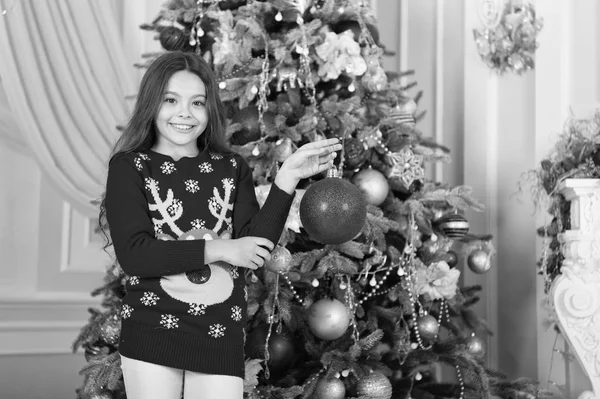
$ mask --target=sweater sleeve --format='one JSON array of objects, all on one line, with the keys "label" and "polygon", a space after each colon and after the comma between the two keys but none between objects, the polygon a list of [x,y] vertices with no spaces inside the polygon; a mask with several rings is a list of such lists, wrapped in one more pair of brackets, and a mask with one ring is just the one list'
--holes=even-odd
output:
[{"label": "sweater sleeve", "polygon": [[277,244],[285,224],[295,193],[291,195],[282,190],[273,183],[264,204],[260,209],[255,193],[252,172],[248,164],[241,156],[237,160],[239,165],[238,174],[237,192],[233,210],[233,238],[238,238],[246,236],[255,236],[269,239],[273,244]]},{"label": "sweater sleeve", "polygon": [[166,275],[176,274],[199,269],[204,263],[205,240],[171,241],[156,240],[154,232],[154,228],[144,190],[144,182],[142,176],[135,168],[130,156],[124,155],[110,161],[108,174],[105,201],[107,219],[116,256],[121,268],[129,275],[143,277],[160,277]]}]

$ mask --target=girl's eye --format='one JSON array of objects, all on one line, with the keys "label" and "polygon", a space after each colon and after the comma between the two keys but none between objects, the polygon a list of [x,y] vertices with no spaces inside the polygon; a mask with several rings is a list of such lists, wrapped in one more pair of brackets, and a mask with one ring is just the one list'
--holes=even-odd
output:
[{"label": "girl's eye", "polygon": [[204,106],[205,105],[203,101],[195,101],[194,100],[193,105],[200,107]]},{"label": "girl's eye", "polygon": [[165,98],[164,101],[170,103],[175,103],[175,99],[171,98]]}]

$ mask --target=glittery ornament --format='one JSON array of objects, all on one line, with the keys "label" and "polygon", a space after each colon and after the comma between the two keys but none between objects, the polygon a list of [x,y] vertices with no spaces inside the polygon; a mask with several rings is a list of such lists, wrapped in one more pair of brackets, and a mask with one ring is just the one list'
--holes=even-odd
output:
[{"label": "glittery ornament", "polygon": [[439,332],[439,324],[437,320],[433,316],[429,315],[425,315],[418,318],[416,324],[421,339],[428,341],[433,341],[437,336]]},{"label": "glittery ornament", "polygon": [[351,182],[357,186],[363,194],[367,203],[377,206],[381,205],[387,197],[389,192],[389,185],[385,176],[380,172],[372,168],[368,168],[360,171],[352,177]]},{"label": "glittery ornament", "polygon": [[467,264],[471,271],[478,274],[482,274],[486,272],[491,268],[490,256],[485,250],[477,249],[470,253],[467,259]]},{"label": "glittery ornament", "polygon": [[111,316],[105,321],[100,328],[100,336],[103,341],[110,345],[115,345],[118,341],[120,334],[121,326],[121,322],[120,318],[116,316]]},{"label": "glittery ornament", "polygon": [[446,215],[441,218],[436,222],[437,226],[448,238],[457,239],[461,238],[465,236],[469,229],[469,223],[464,216],[460,214],[454,213],[452,214]]},{"label": "glittery ornament", "polygon": [[366,203],[360,190],[348,181],[337,177],[335,169],[329,169],[327,178],[311,184],[305,193],[300,204],[300,217],[303,227],[314,240],[324,244],[340,244],[351,240],[360,233],[366,220]]},{"label": "glittery ornament", "polygon": [[168,51],[183,50],[186,46],[188,39],[182,30],[173,26],[169,26],[162,29],[159,34],[159,40],[161,45],[164,49]]},{"label": "glittery ornament", "polygon": [[325,378],[318,381],[315,387],[315,389],[312,397],[315,399],[344,399],[346,394],[345,384],[338,378],[331,378],[325,379]]},{"label": "glittery ornament", "polygon": [[482,357],[485,353],[485,347],[483,341],[478,337],[473,334],[468,338],[466,342],[467,350],[469,353],[477,357]]},{"label": "glittery ornament", "polygon": [[392,395],[392,387],[390,382],[386,376],[379,372],[374,372],[360,379],[357,384],[357,392],[358,396],[365,396],[374,399],[390,399]]},{"label": "glittery ornament", "polygon": [[349,310],[343,303],[336,299],[329,299],[325,298],[314,303],[308,310],[308,323],[310,328],[314,335],[324,340],[332,340],[342,337],[348,328],[350,320]]},{"label": "glittery ornament", "polygon": [[89,345],[85,345],[85,349],[84,354],[85,360],[89,362],[90,360],[104,352],[102,348],[100,347]]},{"label": "glittery ornament", "polygon": [[290,251],[286,248],[282,246],[278,245],[271,254],[271,259],[265,262],[265,268],[268,270],[276,273],[281,272],[287,272],[291,267],[292,257]]},{"label": "glittery ornament", "polygon": [[[268,365],[271,371],[276,371],[286,369],[292,365],[295,359],[296,351],[294,341],[285,333],[278,334],[275,324],[271,329],[268,346],[269,356]],[[267,322],[253,329],[248,335],[245,345],[245,352],[250,358],[259,359],[264,359],[265,355],[265,345],[270,326]]]}]

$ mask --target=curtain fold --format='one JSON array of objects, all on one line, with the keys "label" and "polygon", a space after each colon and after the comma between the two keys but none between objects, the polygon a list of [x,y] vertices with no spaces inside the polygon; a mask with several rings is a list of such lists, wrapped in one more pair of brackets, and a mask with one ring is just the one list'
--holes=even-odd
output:
[{"label": "curtain fold", "polygon": [[[134,67],[127,64],[119,27],[119,19],[114,10],[105,0],[19,0],[7,15],[0,19],[0,75],[14,119],[26,144],[32,151],[45,174],[73,205],[87,214],[94,215],[99,210],[91,202],[100,197],[104,189],[107,158],[119,134],[115,126],[125,123],[129,112],[126,96],[136,91]],[[0,0],[3,9],[9,8],[14,0]]]}]

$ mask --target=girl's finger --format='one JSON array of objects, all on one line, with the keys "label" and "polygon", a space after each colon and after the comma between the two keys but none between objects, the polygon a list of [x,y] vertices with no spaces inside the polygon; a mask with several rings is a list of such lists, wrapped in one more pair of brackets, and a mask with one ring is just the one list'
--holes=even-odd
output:
[{"label": "girl's finger", "polygon": [[341,144],[336,144],[334,145],[321,148],[313,148],[301,149],[297,151],[304,155],[304,156],[308,157],[316,155],[322,155],[326,154],[333,153],[342,149],[342,148]]},{"label": "girl's finger", "polygon": [[336,138],[331,138],[333,139],[329,139],[321,140],[305,144],[303,147],[305,147],[309,149],[317,148],[321,148],[329,146],[338,144],[340,139]]},{"label": "girl's finger", "polygon": [[258,247],[256,251],[256,254],[265,261],[267,261],[271,259],[271,255],[269,251],[261,247]]}]

